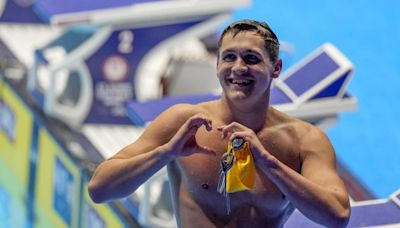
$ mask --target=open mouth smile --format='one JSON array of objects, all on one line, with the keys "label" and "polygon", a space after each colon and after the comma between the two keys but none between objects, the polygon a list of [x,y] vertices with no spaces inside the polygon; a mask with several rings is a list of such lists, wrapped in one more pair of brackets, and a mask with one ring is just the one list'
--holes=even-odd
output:
[{"label": "open mouth smile", "polygon": [[254,81],[255,80],[243,79],[228,79],[228,82],[231,84],[237,85],[241,87],[247,86],[252,84]]}]

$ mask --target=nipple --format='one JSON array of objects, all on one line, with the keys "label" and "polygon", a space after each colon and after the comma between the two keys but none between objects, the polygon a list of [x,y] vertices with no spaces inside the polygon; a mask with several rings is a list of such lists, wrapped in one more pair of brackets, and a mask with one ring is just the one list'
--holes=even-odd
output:
[{"label": "nipple", "polygon": [[208,189],[209,187],[209,185],[205,183],[201,185],[203,189]]}]

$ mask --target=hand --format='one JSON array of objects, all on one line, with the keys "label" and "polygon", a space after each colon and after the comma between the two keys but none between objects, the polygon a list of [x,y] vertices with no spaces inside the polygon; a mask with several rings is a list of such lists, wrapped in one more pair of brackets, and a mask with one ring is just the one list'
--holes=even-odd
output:
[{"label": "hand", "polygon": [[231,141],[235,138],[238,137],[242,138],[246,141],[249,142],[250,146],[251,152],[255,160],[256,160],[266,155],[270,155],[268,151],[266,150],[253,130],[243,125],[236,122],[235,122],[230,123],[230,124],[218,127],[217,130],[221,131],[222,134],[221,137],[223,139],[227,138],[229,135],[229,141]]},{"label": "hand", "polygon": [[196,114],[188,119],[180,128],[176,133],[166,145],[169,149],[167,150],[171,151],[171,155],[175,158],[181,156],[187,156],[191,155],[195,153],[200,153],[213,155],[217,154],[215,150],[211,148],[198,145],[195,136],[196,133],[203,124],[208,132],[212,130],[212,121],[203,114]]}]

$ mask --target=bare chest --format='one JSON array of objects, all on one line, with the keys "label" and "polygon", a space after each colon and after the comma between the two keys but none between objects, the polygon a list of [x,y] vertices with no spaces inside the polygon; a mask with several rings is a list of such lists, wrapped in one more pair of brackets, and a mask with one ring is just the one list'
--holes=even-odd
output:
[{"label": "bare chest", "polygon": [[[216,156],[205,155],[201,154],[195,154],[189,157],[181,158],[177,161],[177,165],[180,172],[184,189],[193,200],[202,207],[217,213],[226,213],[226,200],[217,191],[217,187],[220,169],[220,159],[222,154],[226,152],[228,142],[221,139],[219,132],[201,133],[196,136],[198,144],[214,148],[217,152]],[[250,205],[255,208],[270,213],[274,212],[281,208],[285,207],[288,203],[286,198],[272,181],[256,166],[256,187],[252,190],[230,194],[230,198],[233,210],[247,207]],[[265,148],[272,154],[295,171],[299,171],[300,167],[299,157],[290,141],[290,138],[283,135],[260,134],[259,137]]]}]

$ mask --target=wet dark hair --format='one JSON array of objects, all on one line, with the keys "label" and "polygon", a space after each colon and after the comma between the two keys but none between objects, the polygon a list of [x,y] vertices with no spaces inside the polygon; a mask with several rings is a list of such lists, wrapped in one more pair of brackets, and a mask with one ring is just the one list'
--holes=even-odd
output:
[{"label": "wet dark hair", "polygon": [[222,41],[226,34],[231,33],[235,36],[240,32],[249,31],[254,31],[258,34],[263,38],[265,43],[264,45],[270,58],[271,62],[275,62],[278,58],[279,54],[279,46],[280,46],[278,38],[268,25],[268,23],[245,19],[247,20],[243,20],[237,21],[229,25],[222,33],[218,42],[218,53],[222,43]]}]

